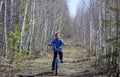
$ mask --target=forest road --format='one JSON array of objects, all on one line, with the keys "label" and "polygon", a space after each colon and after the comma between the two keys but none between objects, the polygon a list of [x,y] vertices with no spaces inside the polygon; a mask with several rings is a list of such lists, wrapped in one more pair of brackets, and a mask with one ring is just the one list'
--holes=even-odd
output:
[{"label": "forest road", "polygon": [[20,77],[52,77],[50,76],[54,77],[52,76],[59,77],[93,77],[89,75],[90,76],[85,76],[94,71],[94,68],[92,67],[93,61],[92,59],[87,57],[88,55],[88,53],[83,47],[73,44],[74,41],[70,39],[67,39],[69,40],[65,40],[69,43],[69,46],[67,46],[63,47],[64,59],[64,63],[62,63],[60,64],[59,73],[57,76],[54,74],[53,73],[51,70],[51,65],[53,57],[53,55],[52,51],[50,51],[47,53],[43,53],[41,58],[39,58],[31,60],[26,60],[23,64],[23,70],[17,74]]}]

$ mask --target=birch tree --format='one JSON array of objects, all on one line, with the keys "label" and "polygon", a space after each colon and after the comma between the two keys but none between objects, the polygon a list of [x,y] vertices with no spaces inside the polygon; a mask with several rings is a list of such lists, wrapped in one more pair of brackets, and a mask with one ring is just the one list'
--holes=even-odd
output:
[{"label": "birch tree", "polygon": [[24,30],[25,26],[25,22],[27,13],[28,5],[28,0],[25,1],[26,4],[24,12],[24,16],[22,24],[21,33],[20,46],[20,53],[22,51],[22,47],[23,39]]},{"label": "birch tree", "polygon": [[13,14],[14,10],[14,4],[13,0],[11,0],[10,11],[11,11],[10,14],[10,29],[13,33],[14,29],[14,15],[13,17],[14,13]]},{"label": "birch tree", "polygon": [[29,48],[30,46],[30,50],[31,52],[32,43],[34,30],[35,22],[35,0],[33,0],[33,2],[31,8],[31,24],[32,28],[31,26],[30,36],[31,34],[30,39],[30,45]]},{"label": "birch tree", "polygon": [[1,0],[0,3],[0,12],[1,12],[3,4],[3,0]]},{"label": "birch tree", "polygon": [[[7,46],[10,52],[14,52],[19,51],[17,50],[18,48],[20,52],[21,51],[32,51],[36,52],[47,51],[48,46],[47,46],[46,42],[50,41],[51,38],[53,38],[55,32],[59,32],[63,34],[61,35],[65,34],[64,30],[67,22],[68,22],[69,17],[68,16],[68,12],[67,7],[65,1],[61,0],[52,1],[36,0],[30,0],[32,1],[24,0],[17,0],[19,1],[9,0],[11,1],[5,0],[1,0],[0,3],[0,13],[1,11],[0,16],[1,14],[0,24],[4,26],[3,33],[4,31],[4,51],[6,50],[7,53]],[[5,8],[1,7],[3,6],[3,2],[5,4]],[[5,3],[6,1],[8,2],[6,3]],[[2,11],[6,10],[5,11],[5,12]],[[4,16],[4,18],[1,17]],[[1,38],[3,37],[1,36],[0,36]],[[8,45],[8,46],[5,45],[9,44]],[[1,23],[3,22],[4,24]],[[16,41],[17,38],[17,43]],[[20,39],[18,38],[20,37]],[[19,39],[19,42],[18,40]]]},{"label": "birch tree", "polygon": [[7,0],[4,0],[5,7],[4,20],[4,43],[5,41],[4,49],[7,54],[8,48],[7,35],[7,24],[6,26],[7,22],[7,18],[6,20],[7,16]]}]

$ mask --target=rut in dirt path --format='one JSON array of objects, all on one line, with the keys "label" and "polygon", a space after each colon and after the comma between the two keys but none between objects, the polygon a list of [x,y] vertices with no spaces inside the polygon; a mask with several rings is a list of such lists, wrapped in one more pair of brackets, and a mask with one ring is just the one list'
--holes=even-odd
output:
[{"label": "rut in dirt path", "polygon": [[[87,56],[88,54],[86,50],[79,46],[75,45],[74,46],[72,42],[74,41],[68,40],[66,41],[71,44],[68,45],[70,46],[63,47],[64,59],[64,63],[60,64],[59,72],[59,76],[74,76],[84,74],[88,72],[90,72],[94,70],[92,67],[92,60],[90,60]],[[45,76],[54,76],[54,75],[51,70],[51,66],[53,55],[54,54],[50,53],[45,55],[47,56],[45,57],[43,53],[43,56],[44,57],[32,60],[27,60],[29,61],[24,62],[23,67],[23,71],[20,71],[22,72],[18,74],[20,74],[25,76],[25,75],[38,77]]]}]

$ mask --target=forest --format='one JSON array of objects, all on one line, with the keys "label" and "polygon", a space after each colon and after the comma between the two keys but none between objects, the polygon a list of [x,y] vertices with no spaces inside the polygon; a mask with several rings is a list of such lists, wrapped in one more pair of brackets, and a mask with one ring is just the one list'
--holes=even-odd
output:
[{"label": "forest", "polygon": [[[65,40],[68,45],[63,47],[64,59],[64,63],[60,65],[60,69],[58,77],[119,77],[120,69],[120,0],[82,0],[82,6],[77,8],[77,15],[73,18],[70,17],[68,6],[66,0],[0,0],[0,77],[45,77],[50,77],[55,75],[51,71],[51,64],[53,56],[53,49],[49,46],[49,42],[53,39],[56,32],[60,33],[62,39]],[[86,2],[89,1],[89,3]]]}]

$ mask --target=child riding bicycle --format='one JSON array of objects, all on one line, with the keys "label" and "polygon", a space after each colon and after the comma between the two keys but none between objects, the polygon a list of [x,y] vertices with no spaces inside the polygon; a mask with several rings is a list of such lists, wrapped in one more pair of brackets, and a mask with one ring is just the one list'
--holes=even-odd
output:
[{"label": "child riding bicycle", "polygon": [[[52,41],[48,44],[51,46],[52,44],[53,48],[54,54],[52,65],[52,70],[56,69],[55,68],[55,60],[57,57],[57,52],[59,54],[60,62],[63,63],[63,57],[62,46],[67,44],[60,38],[60,34],[59,33],[55,33],[55,38],[51,40]],[[56,48],[55,49],[55,47],[56,47]],[[57,50],[58,49],[60,50]]]}]

